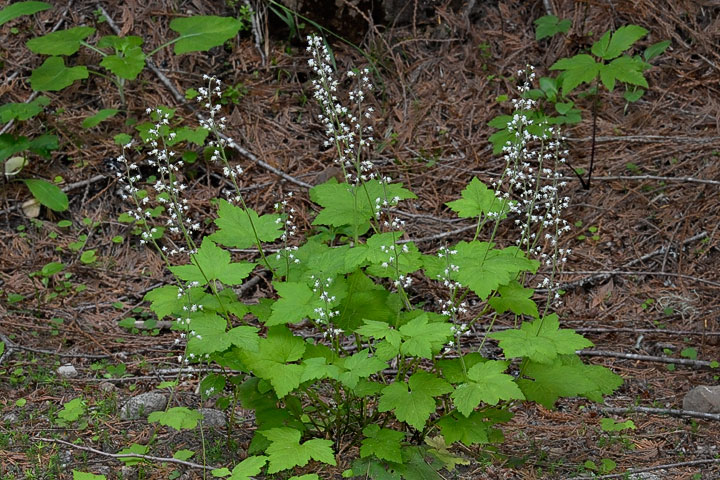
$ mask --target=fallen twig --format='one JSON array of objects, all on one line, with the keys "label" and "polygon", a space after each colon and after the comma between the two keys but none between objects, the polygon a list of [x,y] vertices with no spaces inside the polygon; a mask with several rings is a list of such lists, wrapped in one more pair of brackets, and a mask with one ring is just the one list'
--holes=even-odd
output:
[{"label": "fallen twig", "polygon": [[633,407],[615,407],[599,408],[598,410],[604,413],[633,413],[635,412],[653,414],[659,414],[680,417],[685,417],[698,418],[702,419],[720,421],[720,414],[716,414],[710,413],[679,409],[657,408],[635,406]]},{"label": "fallen twig", "polygon": [[568,480],[590,480],[620,478],[626,478],[630,475],[639,473],[663,470],[671,468],[678,468],[692,466],[720,463],[720,458],[712,458],[710,459],[705,459],[682,462],[674,463],[670,464],[658,465],[651,467],[634,469],[630,469],[622,473],[615,474],[599,475],[601,476],[596,475],[572,477]]},{"label": "fallen twig", "polygon": [[[617,275],[632,275],[655,276],[670,276],[685,279],[718,287],[720,287],[720,282],[717,282],[689,275],[670,272],[638,271],[610,270],[602,270],[598,271],[564,271],[563,274],[581,274],[597,276],[605,275],[609,277]],[[562,284],[559,288],[566,288]],[[584,279],[586,282],[588,279]]]},{"label": "fallen twig", "polygon": [[168,457],[161,457],[139,454],[115,454],[106,452],[93,448],[74,444],[63,440],[40,437],[30,437],[34,440],[62,444],[75,449],[91,452],[100,455],[120,460],[121,459],[132,459],[137,458],[157,462],[162,462],[173,463],[186,466],[192,468],[206,470],[216,470],[218,467],[202,465],[192,462]]},{"label": "fallen twig", "polygon": [[676,358],[655,356],[597,350],[581,350],[576,352],[579,355],[584,356],[607,357],[620,358],[625,359],[654,362],[672,364],[677,364],[697,367],[710,368],[717,368],[713,362],[680,358]]}]

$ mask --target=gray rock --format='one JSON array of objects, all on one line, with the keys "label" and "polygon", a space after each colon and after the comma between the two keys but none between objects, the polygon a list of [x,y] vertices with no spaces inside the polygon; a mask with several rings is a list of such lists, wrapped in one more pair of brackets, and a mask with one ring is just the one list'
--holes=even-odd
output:
[{"label": "gray rock", "polygon": [[12,412],[9,412],[2,417],[2,422],[5,423],[13,424],[17,423],[18,419],[18,415]]},{"label": "gray rock", "polygon": [[123,466],[120,471],[120,478],[124,480],[136,480],[138,476],[137,477],[137,472],[135,467],[125,466]]},{"label": "gray rock", "polygon": [[122,407],[120,413],[121,418],[125,420],[131,420],[146,417],[152,412],[164,410],[167,404],[167,400],[164,395],[156,392],[148,392],[136,396],[129,399]]},{"label": "gray rock", "polygon": [[199,408],[198,411],[203,414],[203,418],[202,423],[204,427],[215,427],[220,428],[225,427],[227,422],[226,417],[224,412],[216,409],[208,408]]},{"label": "gray rock", "polygon": [[98,386],[99,389],[105,393],[110,393],[116,390],[117,388],[115,385],[110,382],[101,382]]},{"label": "gray rock", "polygon": [[683,399],[683,409],[686,410],[708,413],[720,413],[720,386],[707,386],[703,385],[694,388],[687,393]]},{"label": "gray rock", "polygon": [[58,375],[65,378],[74,378],[78,376],[78,373],[74,366],[70,364],[67,364],[60,366],[57,370]]}]

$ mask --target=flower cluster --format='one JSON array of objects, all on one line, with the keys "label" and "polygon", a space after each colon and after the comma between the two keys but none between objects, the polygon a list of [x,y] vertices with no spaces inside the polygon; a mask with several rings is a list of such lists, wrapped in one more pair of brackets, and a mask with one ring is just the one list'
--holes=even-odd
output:
[{"label": "flower cluster", "polygon": [[570,250],[559,247],[558,241],[561,235],[570,230],[569,224],[562,217],[562,213],[569,205],[569,197],[561,195],[561,189],[567,184],[562,179],[561,167],[565,164],[568,152],[562,148],[559,130],[541,117],[532,114],[537,109],[536,101],[528,96],[535,76],[532,67],[517,73],[525,76],[525,81],[518,89],[521,97],[511,100],[515,111],[507,125],[508,131],[514,135],[513,140],[507,142],[503,149],[505,169],[501,179],[492,184],[500,198],[515,200],[509,203],[510,214],[515,214],[515,224],[522,228],[517,244],[535,256],[552,269],[551,277],[540,282],[539,287],[550,287],[557,267],[565,263]]},{"label": "flower cluster", "polygon": [[[310,55],[308,62],[316,77],[312,80],[313,88],[313,96],[320,105],[322,112],[319,119],[324,128],[327,139],[323,144],[327,147],[334,146],[339,157],[335,160],[342,168],[346,178],[350,182],[358,183],[375,177],[374,166],[363,152],[373,143],[373,127],[369,124],[374,110],[372,106],[366,104],[366,94],[373,89],[369,70],[366,68],[358,72],[349,71],[346,77],[357,80],[356,87],[349,92],[349,100],[353,108],[343,105],[337,95],[339,83],[332,65],[333,61],[327,46],[320,37],[313,35],[307,37],[308,44],[307,51]],[[350,167],[355,169],[354,175],[349,172]]]},{"label": "flower cluster", "polygon": [[329,292],[333,282],[332,278],[328,277],[324,281],[312,275],[310,278],[314,280],[313,285],[313,292],[319,295],[319,299],[325,304],[321,307],[314,308],[314,312],[318,322],[328,327],[323,333],[324,337],[336,338],[343,333],[342,329],[332,327],[330,324],[331,319],[341,314],[338,310],[333,310],[333,305],[337,300],[336,296]]}]

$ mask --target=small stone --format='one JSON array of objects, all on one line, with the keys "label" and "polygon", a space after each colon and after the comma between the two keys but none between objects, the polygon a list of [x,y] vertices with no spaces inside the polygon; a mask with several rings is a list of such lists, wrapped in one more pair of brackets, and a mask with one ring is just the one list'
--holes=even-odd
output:
[{"label": "small stone", "polygon": [[2,422],[5,423],[12,424],[10,425],[17,423],[18,419],[18,415],[12,412],[9,412],[2,417]]},{"label": "small stone", "polygon": [[208,408],[199,408],[198,411],[203,414],[202,424],[204,427],[221,428],[226,426],[226,417],[224,412],[216,409]]},{"label": "small stone", "polygon": [[116,386],[110,382],[101,382],[98,386],[99,389],[105,393],[110,393],[116,390]]},{"label": "small stone", "polygon": [[686,410],[707,413],[720,413],[720,386],[707,386],[703,385],[694,388],[687,393],[683,399],[683,409]]},{"label": "small stone", "polygon": [[148,416],[152,412],[164,410],[167,404],[167,398],[162,394],[154,392],[148,392],[136,396],[129,399],[122,407],[120,413],[121,418],[125,420],[133,420]]},{"label": "small stone", "polygon": [[137,479],[137,472],[135,468],[133,467],[127,466],[123,466],[120,471],[120,477],[124,480],[133,480]]},{"label": "small stone", "polygon": [[78,376],[78,373],[76,369],[70,364],[67,364],[60,366],[57,370],[58,375],[65,378],[74,378]]}]

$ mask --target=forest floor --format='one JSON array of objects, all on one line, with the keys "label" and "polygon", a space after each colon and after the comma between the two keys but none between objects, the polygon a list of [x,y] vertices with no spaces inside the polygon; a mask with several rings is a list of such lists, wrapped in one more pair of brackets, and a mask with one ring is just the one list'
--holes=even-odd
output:
[{"label": "forest floor", "polygon": [[[624,384],[600,405],[581,399],[562,399],[553,411],[528,402],[513,406],[514,417],[504,428],[505,442],[490,448],[457,452],[474,462],[445,478],[483,479],[587,478],[594,473],[620,479],[626,471],[648,471],[646,479],[720,479],[719,420],[668,415],[667,409],[682,409],[683,396],[696,385],[717,385],[719,372],[702,363],[720,360],[720,11],[717,2],[659,0],[601,2],[556,0],[480,2],[470,16],[439,7],[430,22],[370,30],[359,44],[377,63],[382,82],[376,99],[380,145],[374,159],[384,172],[408,185],[419,199],[399,205],[407,214],[406,234],[425,252],[434,252],[445,242],[471,237],[472,221],[458,222],[444,203],[455,199],[474,175],[489,184],[503,169],[504,160],[492,154],[490,119],[509,112],[507,102],[495,101],[500,95],[516,96],[516,72],[530,64],[543,76],[557,59],[579,53],[603,32],[631,23],[649,29],[644,46],[667,39],[673,43],[646,74],[650,87],[642,99],[626,106],[621,89],[602,93],[597,111],[592,182],[587,190],[567,168],[569,206],[564,215],[574,228],[560,242],[572,251],[560,281],[564,294],[557,310],[563,327],[575,329],[596,344],[584,360],[606,366],[624,378]],[[131,227],[117,220],[130,206],[120,199],[112,160],[121,153],[112,136],[131,132],[124,119],[144,119],[146,108],[167,104],[192,126],[196,119],[157,74],[147,69],[125,90],[126,107],[111,83],[96,75],[58,93],[48,92],[52,105],[33,122],[5,126],[2,133],[33,136],[49,131],[59,134],[61,146],[49,159],[34,158],[21,174],[25,178],[62,179],[71,207],[61,215],[45,209],[32,219],[19,206],[31,197],[23,183],[0,179],[0,332],[7,345],[0,362],[0,479],[71,478],[71,468],[107,468],[109,479],[120,471],[121,463],[104,455],[148,440],[157,432],[145,421],[120,421],[117,412],[124,399],[155,388],[165,377],[160,370],[177,368],[176,334],[168,330],[125,328],[118,323],[127,317],[149,318],[144,293],[170,280],[161,258],[130,234]],[[277,198],[290,191],[296,195],[299,228],[309,229],[314,214],[305,189],[334,175],[331,152],[320,148],[324,139],[308,79],[307,55],[300,40],[272,24],[264,58],[248,31],[226,48],[175,57],[163,49],[152,59],[177,92],[202,85],[202,74],[217,75],[238,94],[228,100],[229,135],[251,155],[232,159],[246,170],[241,182],[249,204],[259,212],[270,212]],[[64,26],[93,25],[103,34],[113,33],[109,22],[98,22],[97,2],[82,0],[0,26],[1,103],[28,101],[32,92],[27,78],[43,59],[26,48],[27,39],[50,32],[60,19]],[[170,37],[171,3],[182,13],[232,15],[225,2],[160,2],[111,2],[106,11],[123,33],[144,36],[146,45],[156,46]],[[218,167],[198,161],[188,197],[191,214],[206,219],[215,214],[209,200],[220,195]],[[571,166],[589,171],[593,128],[590,99],[578,99],[584,120],[565,130]],[[207,464],[232,465],[249,440],[252,423],[242,423],[232,434],[237,450],[227,448],[223,430],[206,433]],[[93,418],[74,428],[60,427],[51,420],[66,401],[82,396],[93,409]],[[535,41],[533,20],[546,14],[549,5],[556,16],[573,20],[570,35]],[[155,436],[152,454],[163,458],[177,448],[200,449],[201,436],[196,433]],[[343,42],[331,42],[339,70],[367,65],[367,59]],[[80,129],[81,120],[102,108],[128,109],[94,128]],[[62,262],[68,276],[43,285],[35,273],[51,262]],[[178,465],[153,463],[139,478],[169,478]],[[600,419],[632,420],[636,428],[613,433],[601,430]],[[181,404],[197,405],[196,379],[184,383],[177,396]],[[339,478],[351,459],[320,473],[321,478]],[[76,378],[60,378],[55,370],[68,362],[80,373]],[[96,261],[82,263],[81,252],[96,249]],[[443,240],[421,240],[446,231],[455,231]],[[92,53],[81,53],[78,62],[97,62]],[[184,478],[200,478],[198,472],[188,468]],[[253,287],[261,292],[270,288],[263,280]],[[655,408],[655,412],[632,411],[633,407]],[[59,220],[71,220],[71,227],[58,227]],[[661,359],[699,360],[684,364]],[[73,443],[38,440],[50,437]]]}]

